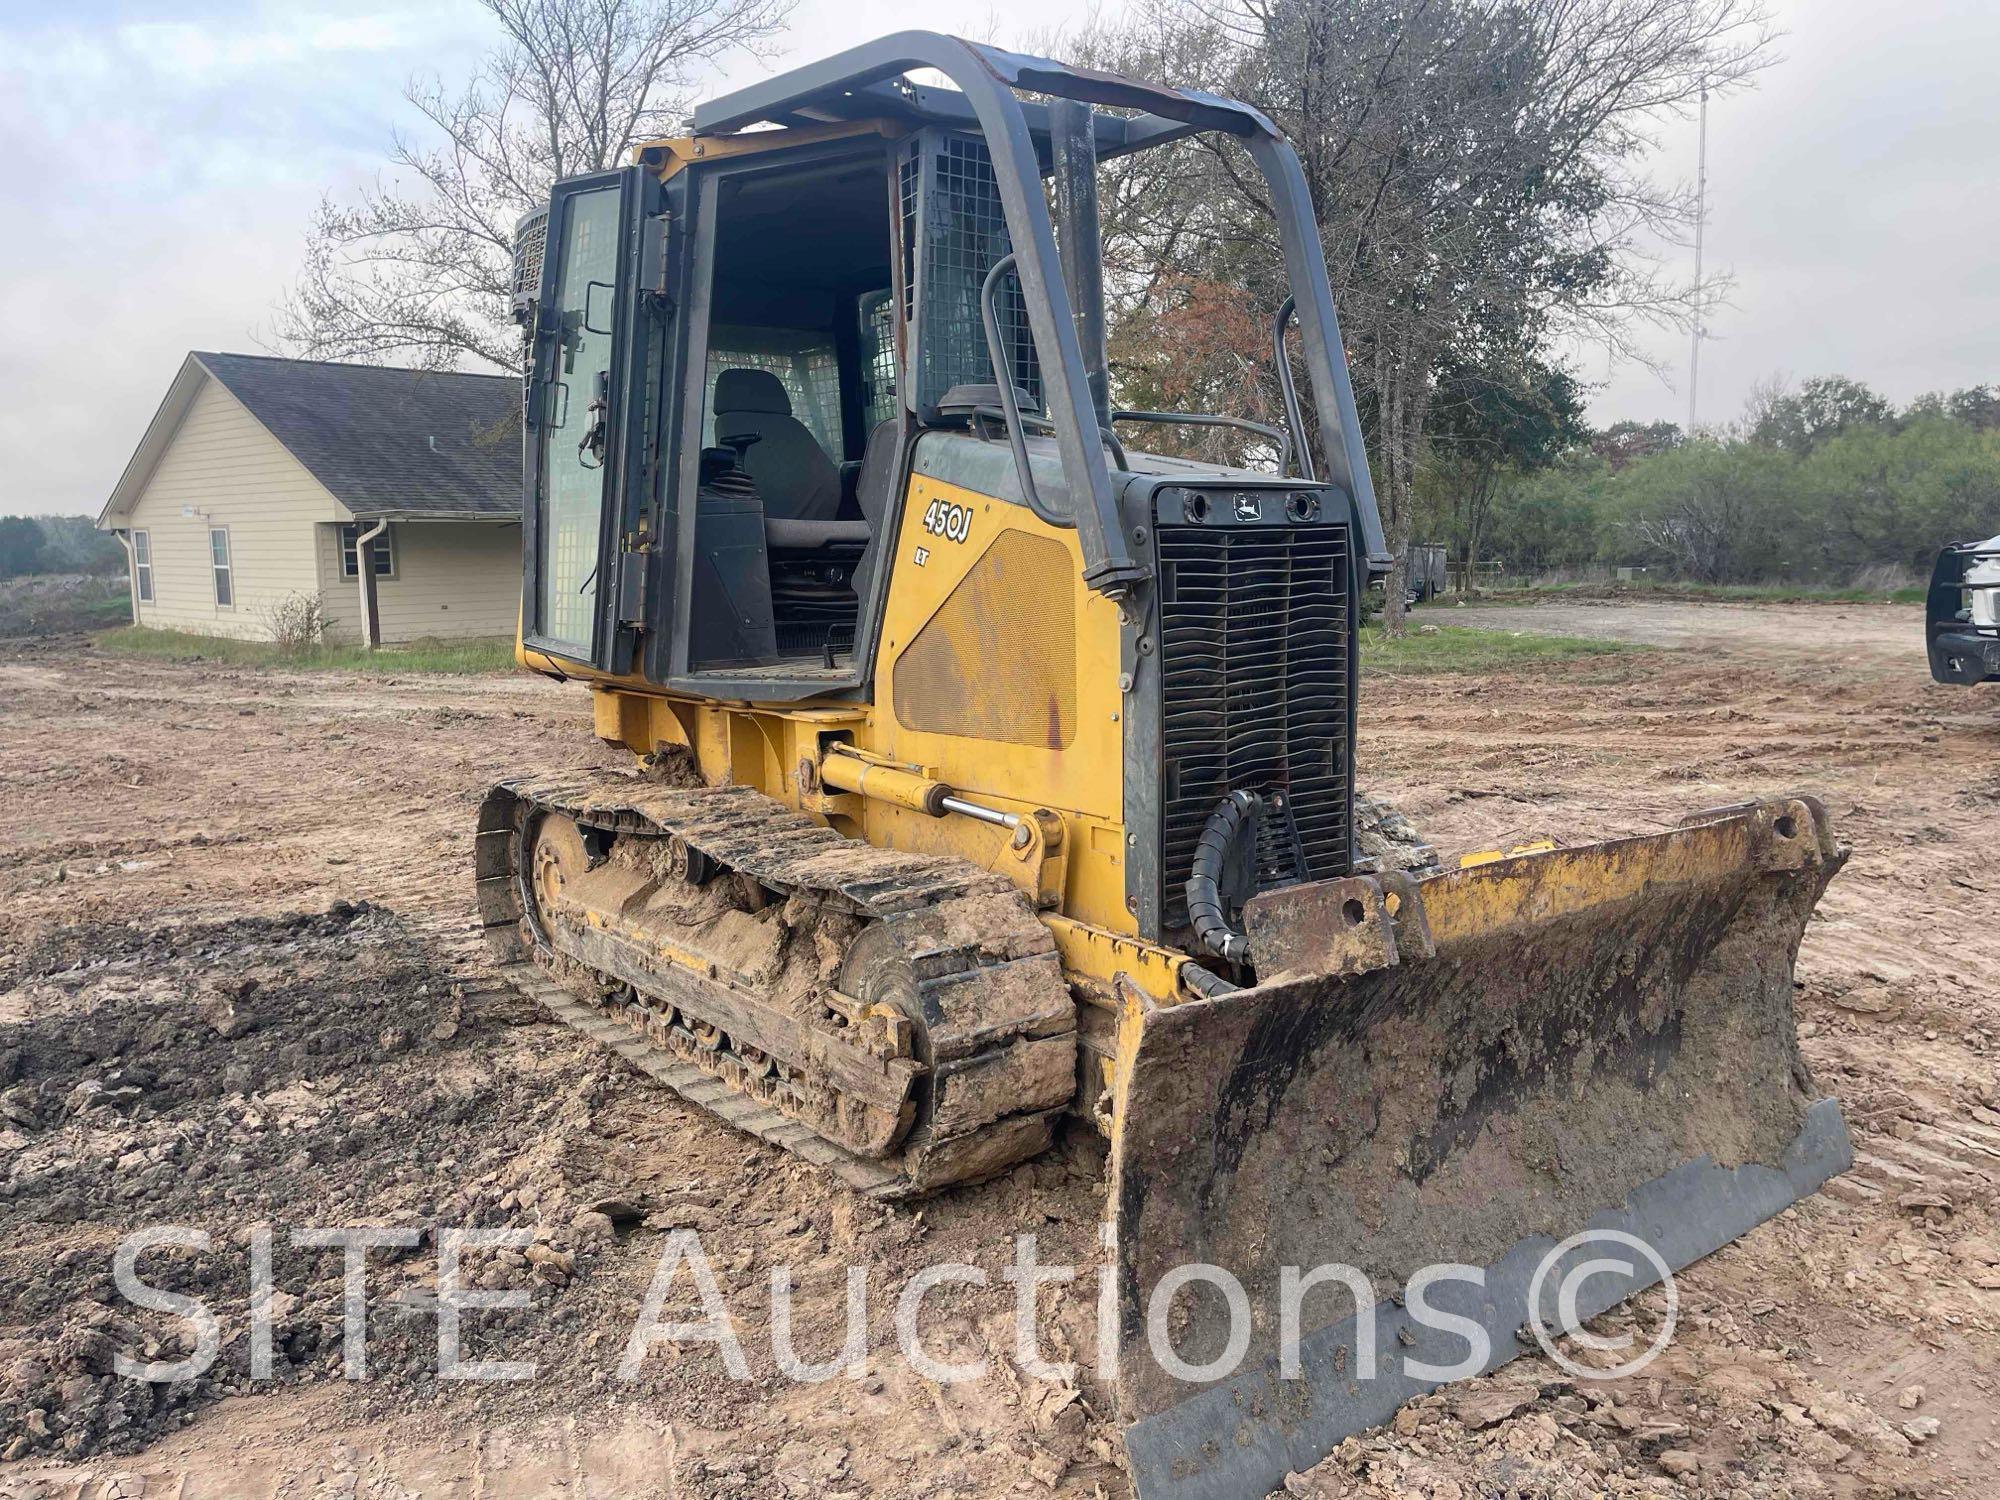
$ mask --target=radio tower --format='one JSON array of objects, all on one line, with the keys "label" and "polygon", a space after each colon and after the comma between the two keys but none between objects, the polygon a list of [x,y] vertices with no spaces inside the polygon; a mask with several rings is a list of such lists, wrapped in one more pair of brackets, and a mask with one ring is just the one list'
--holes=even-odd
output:
[{"label": "radio tower", "polygon": [[1687,436],[1691,440],[1696,430],[1699,360],[1701,343],[1704,336],[1705,288],[1703,281],[1703,260],[1705,217],[1706,145],[1708,110],[1708,90],[1704,79],[1700,94],[1697,178],[1694,249],[1693,323],[1691,339]]}]

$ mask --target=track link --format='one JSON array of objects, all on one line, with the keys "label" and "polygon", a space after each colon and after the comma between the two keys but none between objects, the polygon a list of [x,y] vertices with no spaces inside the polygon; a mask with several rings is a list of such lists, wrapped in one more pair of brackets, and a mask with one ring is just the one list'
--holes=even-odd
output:
[{"label": "track link", "polygon": [[[853,1189],[879,1199],[913,1196],[993,1174],[1044,1149],[1075,1088],[1075,1011],[1050,934],[1012,883],[960,860],[877,849],[848,839],[746,787],[680,787],[634,774],[591,772],[503,781],[488,792],[480,813],[475,872],[482,925],[505,974],[546,1009],[718,1117],[834,1172]],[[697,887],[734,880],[772,905],[759,918],[770,924],[817,923],[803,938],[821,946],[820,979],[776,995],[711,940],[718,920],[744,923],[735,913],[676,922],[673,902]],[[902,978],[895,1004],[875,1003],[825,981],[858,942]],[[549,855],[550,826],[564,858]]]}]

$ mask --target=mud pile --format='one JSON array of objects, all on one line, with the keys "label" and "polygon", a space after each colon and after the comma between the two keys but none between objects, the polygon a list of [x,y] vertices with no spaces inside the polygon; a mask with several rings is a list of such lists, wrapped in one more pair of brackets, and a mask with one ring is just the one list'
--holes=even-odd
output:
[{"label": "mud pile", "polygon": [[[539,1146],[578,1097],[572,1086],[534,1093],[521,1081],[480,1076],[481,1033],[526,1017],[474,1008],[391,911],[340,902],[324,913],[181,927],[72,929],[52,934],[0,971],[8,1024],[0,1025],[1,1227],[9,1246],[0,1320],[0,1454],[131,1450],[216,1397],[250,1389],[251,1246],[262,1231],[272,1242],[271,1384],[342,1374],[342,1250],[294,1245],[293,1232],[315,1226],[384,1225],[405,1229],[416,1243],[370,1250],[367,1260],[369,1371],[392,1385],[434,1379],[438,1226],[522,1227],[533,1235],[524,1247],[466,1251],[461,1285],[528,1291],[532,1307],[468,1317],[465,1358],[534,1317],[569,1283],[588,1230]],[[145,1284],[202,1301],[217,1318],[218,1355],[203,1373],[168,1383],[119,1375],[116,1362],[175,1363],[194,1350],[196,1331],[188,1319],[138,1307],[114,1286],[113,1255],[123,1236],[154,1225],[204,1233],[209,1248],[174,1242],[146,1250],[135,1266]]]}]

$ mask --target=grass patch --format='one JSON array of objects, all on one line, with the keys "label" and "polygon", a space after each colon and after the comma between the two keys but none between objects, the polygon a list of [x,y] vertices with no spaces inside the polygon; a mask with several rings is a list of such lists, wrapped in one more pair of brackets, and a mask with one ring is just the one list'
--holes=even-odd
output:
[{"label": "grass patch", "polygon": [[[97,643],[111,652],[162,660],[284,670],[330,670],[392,675],[427,673],[460,675],[505,672],[515,668],[512,640],[423,641],[370,653],[354,646],[324,646],[289,652],[272,644],[126,625],[97,635]],[[1378,626],[1364,626],[1361,634],[1362,664],[1368,670],[1412,675],[1503,670],[1537,663],[1647,649],[1619,642],[1452,626],[1427,627],[1425,622],[1413,619],[1408,635],[1391,640]]]},{"label": "grass patch", "polygon": [[1890,589],[1792,583],[1735,584],[1636,580],[1627,584],[1587,581],[1527,585],[1481,592],[1476,601],[1480,604],[1531,604],[1552,599],[1584,600],[1651,599],[1669,601],[1730,601],[1776,603],[1870,603],[1923,604],[1928,590],[1921,584]]},{"label": "grass patch", "polygon": [[1647,649],[1622,642],[1453,626],[1426,627],[1422,621],[1412,621],[1407,635],[1391,638],[1378,626],[1365,626],[1361,633],[1361,660],[1363,669],[1405,675],[1495,671],[1586,656],[1608,655]]},{"label": "grass patch", "polygon": [[111,626],[131,619],[132,609],[129,589],[100,600],[94,601],[82,606],[82,614],[93,628]]},{"label": "grass patch", "polygon": [[421,673],[465,675],[503,672],[514,669],[514,644],[511,639],[425,640],[371,652],[356,646],[322,646],[289,651],[270,643],[208,636],[129,625],[100,634],[96,639],[103,648],[117,653],[183,662],[214,662],[229,665],[294,670],[332,670],[394,675]]}]

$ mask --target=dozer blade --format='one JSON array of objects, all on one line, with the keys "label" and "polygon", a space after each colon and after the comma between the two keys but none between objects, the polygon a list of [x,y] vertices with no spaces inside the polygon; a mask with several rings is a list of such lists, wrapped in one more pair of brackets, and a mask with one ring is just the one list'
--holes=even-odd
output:
[{"label": "dozer blade", "polygon": [[[1660,1278],[1639,1252],[1605,1241],[1572,1247],[1536,1282],[1536,1269],[1559,1243],[1585,1229],[1637,1235],[1675,1270],[1746,1233],[1851,1164],[1847,1129],[1832,1099],[1814,1101],[1793,1030],[1793,963],[1808,916],[1843,859],[1818,803],[1794,797],[1701,815],[1667,834],[1509,858],[1416,881],[1359,877],[1259,896],[1245,916],[1262,983],[1214,998],[1126,1012],[1111,1175],[1118,1327],[1116,1382],[1132,1477],[1141,1500],[1235,1500],[1262,1495],[1445,1378],[1487,1371],[1530,1349],[1531,1284],[1542,1327],[1561,1332],[1560,1288],[1572,1280],[1575,1319],[1589,1318]],[[1285,1294],[1324,1265],[1351,1267],[1367,1281],[1322,1279],[1300,1298],[1287,1360]],[[1230,1274],[1248,1296],[1235,1310],[1210,1267]],[[1450,1277],[1411,1290],[1419,1271],[1450,1265]]]}]

